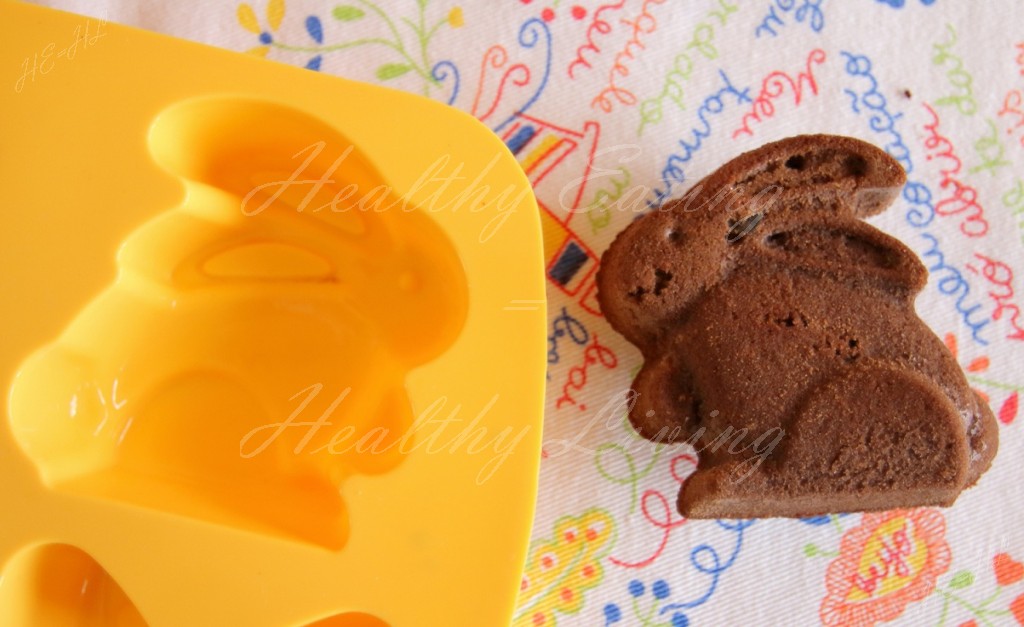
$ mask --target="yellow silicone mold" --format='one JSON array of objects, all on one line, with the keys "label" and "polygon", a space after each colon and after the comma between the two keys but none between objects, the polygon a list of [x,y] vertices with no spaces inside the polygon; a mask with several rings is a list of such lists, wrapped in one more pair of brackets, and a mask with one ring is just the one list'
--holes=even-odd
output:
[{"label": "yellow silicone mold", "polygon": [[324,626],[493,625],[506,623],[513,608],[535,503],[545,364],[544,288],[537,209],[525,177],[498,139],[469,117],[431,101],[38,8],[0,1],[0,68],[27,70],[22,59],[92,29],[94,44],[30,77],[19,71],[14,92],[0,100],[0,117],[10,121],[0,156],[8,186],[2,245],[5,338],[0,359],[8,400],[1,432],[0,625],[320,625]]},{"label": "yellow silicone mold", "polygon": [[[44,482],[55,489],[133,503],[238,527],[295,537],[333,550],[342,548],[348,530],[341,486],[351,473],[383,473],[401,461],[400,437],[409,432],[406,449],[416,446],[410,404],[403,384],[410,369],[433,359],[449,347],[463,326],[467,300],[465,276],[452,243],[424,211],[369,211],[328,205],[350,184],[357,199],[386,184],[348,140],[320,121],[280,104],[235,98],[204,98],[174,105],[159,114],[149,133],[149,149],[159,165],[185,182],[187,194],[181,208],[159,215],[126,238],[118,254],[118,279],[75,318],[58,341],[33,355],[22,367],[10,394],[10,422],[16,440],[39,467]],[[366,442],[362,448],[331,441],[337,429],[279,425],[296,413],[292,424],[325,415],[351,429],[350,443]],[[301,167],[303,178],[324,184],[289,184],[292,171]]]}]

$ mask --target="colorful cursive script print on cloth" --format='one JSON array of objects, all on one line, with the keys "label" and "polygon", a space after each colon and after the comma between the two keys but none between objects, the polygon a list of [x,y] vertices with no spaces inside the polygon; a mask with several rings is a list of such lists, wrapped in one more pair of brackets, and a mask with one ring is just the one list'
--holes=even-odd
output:
[{"label": "colorful cursive script print on cloth", "polygon": [[[539,498],[532,541],[514,621],[516,627],[748,625],[928,625],[972,627],[1024,625],[1024,425],[1019,404],[1024,387],[1024,9],[1018,0],[979,3],[948,0],[402,0],[183,0],[137,9],[117,0],[47,0],[48,4],[205,42],[300,67],[417,93],[471,114],[494,132],[521,164],[539,200],[548,291],[548,386]],[[951,508],[817,516],[799,520],[688,520],[678,514],[675,499],[701,455],[689,445],[658,446],[638,437],[628,424],[629,386],[643,359],[602,318],[594,287],[602,253],[620,230],[643,214],[664,207],[728,159],[768,141],[815,131],[853,135],[886,149],[905,168],[909,181],[892,208],[872,222],[911,247],[931,273],[916,303],[917,311],[946,344],[998,417],[1001,447],[992,469]],[[29,90],[46,52],[28,50],[22,85]]]}]

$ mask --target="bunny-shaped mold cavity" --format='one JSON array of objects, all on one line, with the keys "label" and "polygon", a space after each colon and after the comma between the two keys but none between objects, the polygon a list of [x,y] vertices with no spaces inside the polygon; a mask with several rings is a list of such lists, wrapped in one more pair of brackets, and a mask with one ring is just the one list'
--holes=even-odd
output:
[{"label": "bunny-shaped mold cavity", "polygon": [[131,233],[118,253],[118,280],[86,306],[54,343],[36,352],[23,365],[11,390],[10,413],[14,435],[51,488],[120,501],[339,550],[347,541],[346,513],[340,487],[352,473],[383,473],[399,464],[413,413],[403,384],[408,371],[441,355],[458,337],[467,313],[467,286],[461,262],[444,232],[425,213],[399,199],[361,152],[335,129],[299,110],[267,101],[232,97],[209,97],[181,102],[163,111],[150,128],[149,149],[158,164],[184,182],[184,202]]},{"label": "bunny-shaped mold cavity", "polygon": [[631,224],[605,252],[598,281],[601,307],[613,327],[641,349],[646,362],[632,385],[638,396],[629,417],[643,436],[660,441],[689,441],[699,451],[700,465],[681,490],[679,510],[688,517],[802,516],[832,512],[950,504],[989,467],[997,449],[997,431],[991,410],[970,388],[950,352],[914,313],[913,299],[926,283],[927,271],[907,247],[861,220],[886,210],[906,180],[900,165],[882,151],[855,139],[819,135],[790,138],[739,156],[706,178],[681,198]]},{"label": "bunny-shaped mold cavity", "polygon": [[6,624],[23,625],[74,625],[82,627],[143,627],[147,624],[131,601],[120,587],[98,563],[82,550],[66,544],[43,544],[29,547],[17,554],[5,567],[3,583],[0,587],[0,608],[4,608]]}]

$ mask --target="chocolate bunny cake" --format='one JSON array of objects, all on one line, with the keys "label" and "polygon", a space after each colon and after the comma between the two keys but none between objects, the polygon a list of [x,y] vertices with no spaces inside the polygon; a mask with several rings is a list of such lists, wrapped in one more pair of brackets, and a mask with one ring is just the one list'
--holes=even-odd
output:
[{"label": "chocolate bunny cake", "polygon": [[862,220],[886,210],[906,180],[901,166],[883,151],[852,138],[811,134],[776,142],[739,156],[693,187],[686,195],[630,224],[604,254],[598,279],[600,305],[611,325],[642,351],[645,363],[632,385],[637,395],[629,417],[635,429],[649,439],[668,442],[688,441],[698,449],[699,466],[680,491],[679,510],[695,518],[793,516],[931,505],[948,506],[988,468],[997,450],[997,428],[991,410],[970,388],[951,353],[914,312],[914,298],[927,282],[927,271],[908,247]]}]

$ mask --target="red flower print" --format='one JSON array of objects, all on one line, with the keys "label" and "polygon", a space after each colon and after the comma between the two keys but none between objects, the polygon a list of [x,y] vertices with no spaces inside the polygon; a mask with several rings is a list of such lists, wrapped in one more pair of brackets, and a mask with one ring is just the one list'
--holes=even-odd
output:
[{"label": "red flower print", "polygon": [[993,568],[998,586],[1005,586],[1013,584],[1024,578],[1024,564],[1011,558],[1010,554],[1004,553],[999,553],[993,557]]},{"label": "red flower print", "polygon": [[826,572],[827,593],[820,606],[820,618],[825,625],[864,626],[892,620],[901,615],[909,603],[920,601],[933,592],[937,577],[948,569],[951,557],[945,538],[945,520],[940,512],[929,509],[864,514],[859,526],[848,531],[841,541],[840,556],[831,563]]}]

